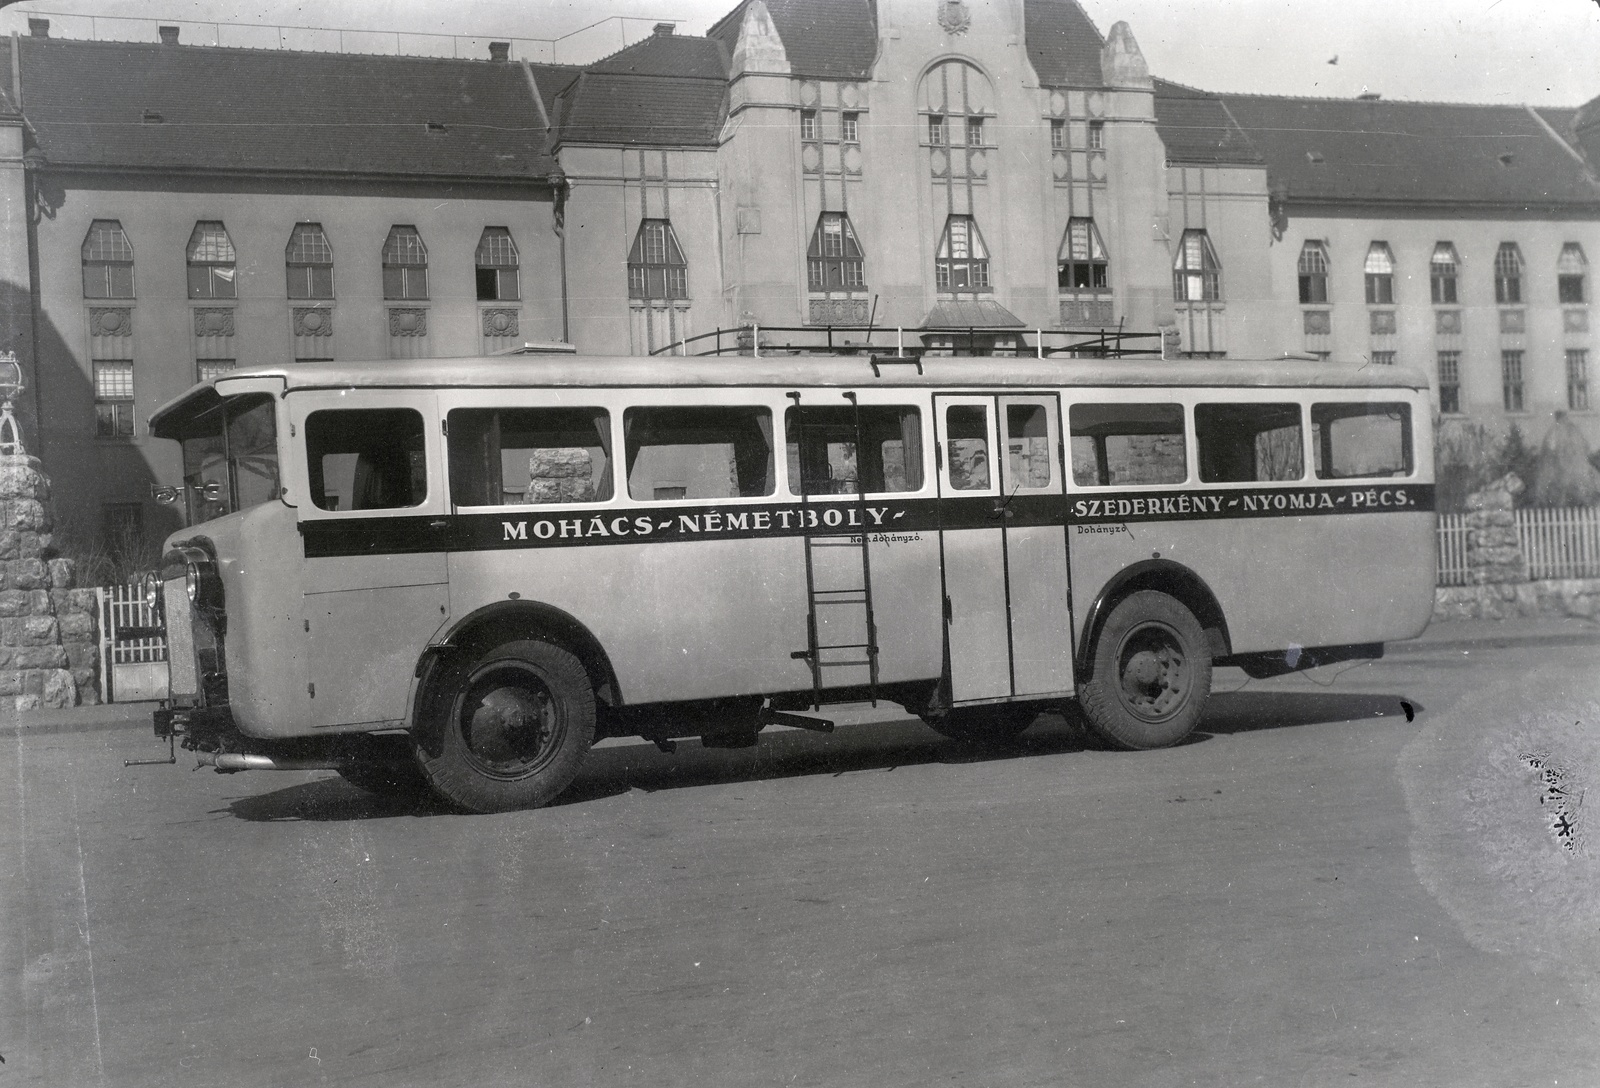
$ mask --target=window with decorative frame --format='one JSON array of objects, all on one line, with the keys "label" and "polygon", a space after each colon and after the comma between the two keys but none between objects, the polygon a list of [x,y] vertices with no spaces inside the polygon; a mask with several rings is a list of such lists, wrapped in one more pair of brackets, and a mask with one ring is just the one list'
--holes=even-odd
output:
[{"label": "window with decorative frame", "polygon": [[1370,244],[1364,263],[1365,290],[1366,302],[1370,305],[1388,305],[1394,303],[1394,261],[1392,252],[1387,242],[1375,241]]},{"label": "window with decorative frame", "polygon": [[801,136],[802,141],[817,141],[820,135],[818,110],[810,109],[803,109],[799,111]]},{"label": "window with decorative frame", "polygon": [[479,301],[513,301],[520,298],[518,251],[509,230],[503,227],[485,227],[475,254],[476,274],[476,296]]},{"label": "window with decorative frame", "polygon": [[971,147],[985,146],[985,127],[984,118],[980,116],[970,116],[965,119],[965,143]]},{"label": "window with decorative frame", "polygon": [[199,221],[195,225],[186,249],[188,273],[188,297],[192,299],[231,299],[237,296],[236,275],[236,255],[234,247],[223,223],[219,221]]},{"label": "window with decorative frame", "polygon": [[1587,268],[1586,257],[1580,244],[1576,242],[1568,242],[1563,245],[1558,261],[1558,299],[1561,304],[1583,304],[1586,300],[1585,280]]},{"label": "window with decorative frame", "polygon": [[83,295],[87,299],[134,299],[134,254],[131,244],[119,220],[96,220],[91,223],[81,247]]},{"label": "window with decorative frame", "polygon": [[1101,121],[1089,121],[1087,128],[1087,145],[1089,150],[1105,150],[1104,136],[1105,132],[1105,123]]},{"label": "window with decorative frame", "polygon": [[1591,408],[1588,381],[1588,351],[1584,349],[1568,349],[1565,353],[1567,388],[1567,401],[1569,409],[1576,411],[1587,411]]},{"label": "window with decorative frame", "polygon": [[1062,292],[1088,292],[1100,294],[1109,292],[1109,261],[1103,242],[1092,219],[1085,217],[1072,217],[1069,221],[1058,252],[1058,290]]},{"label": "window with decorative frame", "polygon": [[287,297],[291,299],[333,299],[333,254],[325,233],[319,223],[306,222],[295,224],[285,250]]},{"label": "window with decorative frame", "polygon": [[1460,364],[1461,352],[1457,350],[1441,350],[1437,354],[1440,413],[1445,414],[1460,414]]},{"label": "window with decorative frame", "polygon": [[396,225],[391,227],[382,249],[383,284],[385,300],[425,300],[429,298],[428,277],[428,252],[416,228],[410,225]]},{"label": "window with decorative frame", "polygon": [[936,264],[936,289],[944,291],[989,291],[991,283],[988,251],[973,217],[965,215],[950,215],[947,220],[937,251]]},{"label": "window with decorative frame", "polygon": [[1303,245],[1297,263],[1299,302],[1303,304],[1324,304],[1328,302],[1328,281],[1329,265],[1325,244],[1319,240],[1307,240]]},{"label": "window with decorative frame", "polygon": [[687,264],[669,221],[665,219],[646,219],[641,222],[628,258],[629,297],[634,299],[671,300],[687,298]]},{"label": "window with decorative frame", "polygon": [[845,143],[859,143],[859,127],[860,113],[847,111],[841,114],[841,140]]},{"label": "window with decorative frame", "polygon": [[96,417],[95,437],[110,439],[132,439],[135,434],[133,362],[128,361],[96,361],[92,362]]},{"label": "window with decorative frame", "polygon": [[807,254],[809,290],[817,292],[865,287],[863,254],[847,214],[825,212],[820,215],[809,244]]},{"label": "window with decorative frame", "polygon": [[1509,350],[1502,350],[1503,407],[1506,412],[1520,412],[1524,410],[1523,350]]},{"label": "window with decorative frame", "polygon": [[1453,305],[1458,303],[1458,281],[1459,259],[1453,243],[1441,240],[1436,245],[1431,257],[1429,266],[1431,299],[1434,304]]},{"label": "window with decorative frame", "polygon": [[1050,123],[1050,138],[1052,150],[1063,150],[1069,147],[1067,124],[1065,120],[1053,119]]},{"label": "window with decorative frame", "polygon": [[944,115],[928,115],[927,122],[927,142],[931,145],[939,146],[949,143],[947,119]]},{"label": "window with decorative frame", "polygon": [[1174,297],[1178,302],[1191,302],[1221,301],[1220,264],[1206,229],[1188,229],[1183,232],[1174,263]]},{"label": "window with decorative frame", "polygon": [[1494,263],[1495,295],[1497,303],[1520,303],[1522,299],[1521,281],[1524,262],[1518,246],[1515,242],[1500,243]]}]

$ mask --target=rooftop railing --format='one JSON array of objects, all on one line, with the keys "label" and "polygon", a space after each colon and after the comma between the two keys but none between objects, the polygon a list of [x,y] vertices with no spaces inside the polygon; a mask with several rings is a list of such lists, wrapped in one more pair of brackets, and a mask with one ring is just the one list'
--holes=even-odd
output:
[{"label": "rooftop railing", "polygon": [[891,355],[908,358],[948,355],[1054,358],[1162,358],[1162,333],[1115,330],[1085,331],[975,327],[961,329],[862,325],[782,326],[753,324],[722,328],[673,342],[650,353],[657,356],[679,355],[692,357],[838,354]]}]

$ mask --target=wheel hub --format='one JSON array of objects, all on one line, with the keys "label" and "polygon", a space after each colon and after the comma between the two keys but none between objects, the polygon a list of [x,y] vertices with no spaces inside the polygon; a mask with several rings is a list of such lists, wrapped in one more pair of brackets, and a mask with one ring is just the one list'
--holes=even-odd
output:
[{"label": "wheel hub", "polygon": [[550,736],[550,705],[548,699],[521,687],[496,687],[486,692],[469,711],[464,722],[468,746],[474,755],[493,766],[508,767],[534,760]]},{"label": "wheel hub", "polygon": [[1182,649],[1172,634],[1162,627],[1150,626],[1132,631],[1123,644],[1120,674],[1123,701],[1128,708],[1140,716],[1152,720],[1166,717],[1178,710],[1184,701],[1185,665]]}]

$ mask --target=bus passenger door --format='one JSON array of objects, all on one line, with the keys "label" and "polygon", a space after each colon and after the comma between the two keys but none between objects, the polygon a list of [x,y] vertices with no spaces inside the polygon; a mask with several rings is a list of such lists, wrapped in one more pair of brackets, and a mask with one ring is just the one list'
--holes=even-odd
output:
[{"label": "bus passenger door", "polygon": [[1022,696],[1069,693],[1073,690],[1072,650],[1059,399],[1052,394],[999,397],[999,419],[1004,455],[1000,460],[1002,516],[1014,695]]},{"label": "bus passenger door", "polygon": [[303,623],[307,643],[309,714],[313,727],[326,728],[394,722],[404,719],[409,684],[418,656],[447,616],[448,592],[445,558],[447,522],[436,396],[428,391],[363,390],[358,398],[340,391],[293,394],[290,404],[292,424],[306,454],[297,469],[301,542],[304,548]]},{"label": "bus passenger door", "polygon": [[938,448],[940,525],[944,587],[946,648],[952,703],[1004,699],[1012,694],[1003,519],[997,457],[996,398],[992,396],[936,395],[934,399]]}]

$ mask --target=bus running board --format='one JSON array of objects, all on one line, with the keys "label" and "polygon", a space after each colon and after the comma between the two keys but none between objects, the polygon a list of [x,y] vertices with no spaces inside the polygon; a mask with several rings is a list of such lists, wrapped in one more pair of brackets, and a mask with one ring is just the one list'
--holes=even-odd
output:
[{"label": "bus running board", "polygon": [[802,715],[768,709],[763,711],[759,720],[761,725],[782,725],[820,733],[832,733],[835,728],[834,722],[824,719],[808,717]]}]

